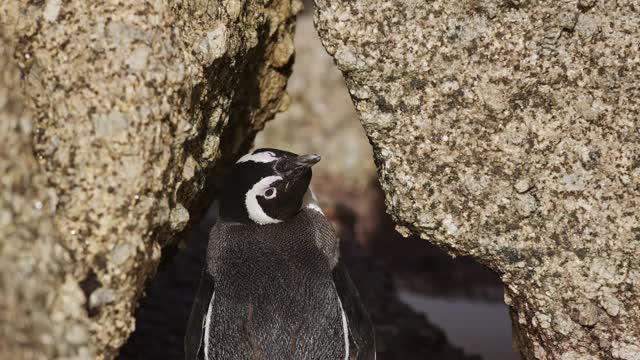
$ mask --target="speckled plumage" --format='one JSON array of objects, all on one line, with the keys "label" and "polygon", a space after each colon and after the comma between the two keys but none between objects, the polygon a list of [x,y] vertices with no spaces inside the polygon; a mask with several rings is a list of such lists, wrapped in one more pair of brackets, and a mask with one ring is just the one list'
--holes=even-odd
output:
[{"label": "speckled plumage", "polygon": [[[297,359],[345,359],[341,312],[344,307],[349,328],[350,358],[361,359],[374,359],[373,328],[343,265],[339,263],[338,239],[331,225],[323,214],[312,208],[306,208],[293,218],[281,223],[266,225],[219,223],[213,229],[210,236],[206,267],[190,321],[186,342],[187,359],[193,359],[200,343],[201,355],[207,347],[208,359],[228,359],[245,358],[250,355],[268,359],[292,358]],[[211,314],[208,332],[201,327],[212,297]]]}]

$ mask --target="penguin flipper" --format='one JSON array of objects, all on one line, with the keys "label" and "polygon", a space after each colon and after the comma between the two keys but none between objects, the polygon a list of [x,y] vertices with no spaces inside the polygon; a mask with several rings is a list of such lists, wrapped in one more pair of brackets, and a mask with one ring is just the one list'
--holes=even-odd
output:
[{"label": "penguin flipper", "polygon": [[375,336],[372,322],[361,300],[357,290],[350,277],[346,268],[341,259],[333,269],[333,278],[342,306],[347,318],[349,334],[349,338],[352,344],[351,349],[351,356],[356,355],[351,359],[364,360],[375,359]]},{"label": "penguin flipper", "polygon": [[184,339],[184,346],[185,360],[195,360],[204,358],[203,339],[205,320],[207,315],[208,307],[214,293],[215,287],[214,278],[207,272],[205,268],[202,272],[200,281],[196,295],[192,307],[191,313],[188,321]]}]

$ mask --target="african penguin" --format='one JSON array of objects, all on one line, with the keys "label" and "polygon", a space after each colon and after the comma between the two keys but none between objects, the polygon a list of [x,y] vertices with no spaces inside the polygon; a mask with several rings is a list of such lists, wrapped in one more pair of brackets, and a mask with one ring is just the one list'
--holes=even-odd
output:
[{"label": "african penguin", "polygon": [[240,359],[375,359],[374,327],[339,256],[339,240],[332,226],[319,207],[309,187],[312,174],[311,167],[321,159],[318,155],[299,155],[281,150],[263,148],[241,157],[233,166],[223,188],[219,204],[219,221],[212,229],[209,239],[206,265],[203,271],[185,335],[185,355],[187,360]]}]

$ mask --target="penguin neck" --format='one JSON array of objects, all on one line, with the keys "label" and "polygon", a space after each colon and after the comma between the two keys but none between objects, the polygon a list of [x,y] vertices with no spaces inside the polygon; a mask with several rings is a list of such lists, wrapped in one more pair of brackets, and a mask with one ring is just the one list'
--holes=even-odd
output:
[{"label": "penguin neck", "polygon": [[324,215],[324,214],[314,193],[311,188],[312,187],[308,187],[303,199],[302,205],[300,210],[307,209],[315,210],[316,211]]},{"label": "penguin neck", "polygon": [[[230,196],[225,196],[223,195],[218,205],[219,221],[229,224],[242,225],[261,225],[256,223],[249,218],[247,210],[243,202],[235,202],[229,201]],[[309,209],[316,211],[324,215],[324,214],[313,191],[308,187],[303,199],[300,210]],[[268,226],[268,224],[260,226]]]},{"label": "penguin neck", "polygon": [[242,194],[236,189],[229,189],[229,190],[221,194],[218,206],[218,217],[221,222],[229,223],[248,224],[253,223],[251,219],[249,218],[247,210],[243,201],[236,201],[237,198],[241,198]]}]

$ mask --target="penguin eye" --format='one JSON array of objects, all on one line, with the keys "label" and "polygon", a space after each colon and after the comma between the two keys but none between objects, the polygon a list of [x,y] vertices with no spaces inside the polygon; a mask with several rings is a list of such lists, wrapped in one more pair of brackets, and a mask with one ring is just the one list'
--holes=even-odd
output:
[{"label": "penguin eye", "polygon": [[267,199],[271,199],[275,197],[277,192],[275,188],[271,187],[272,188],[269,188],[265,191],[264,196]]}]

